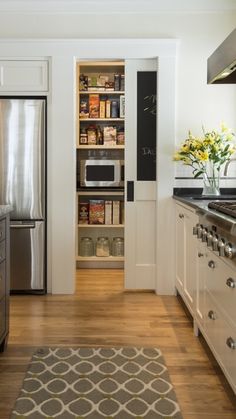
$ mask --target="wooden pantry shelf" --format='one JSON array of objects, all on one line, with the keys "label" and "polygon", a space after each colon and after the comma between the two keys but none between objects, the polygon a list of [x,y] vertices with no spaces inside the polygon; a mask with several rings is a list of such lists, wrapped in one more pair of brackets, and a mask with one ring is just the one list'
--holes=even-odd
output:
[{"label": "wooden pantry shelf", "polygon": [[125,118],[81,118],[79,119],[80,123],[82,122],[86,122],[101,121],[99,122],[103,121],[105,122],[109,121],[116,122],[114,121],[124,122],[125,120]]},{"label": "wooden pantry shelf", "polygon": [[77,149],[125,149],[125,146],[123,145],[105,145],[107,144],[99,145],[81,145],[81,144],[77,146]]},{"label": "wooden pantry shelf", "polygon": [[77,196],[112,196],[124,196],[124,190],[117,191],[107,190],[109,191],[99,190],[93,190],[89,191],[85,190],[87,191],[77,191]]},{"label": "wooden pantry shelf", "polygon": [[92,90],[88,91],[79,91],[79,95],[95,94],[104,95],[124,95],[125,93],[125,91],[114,91],[108,90],[110,91],[105,90],[101,91],[103,90]]},{"label": "wooden pantry shelf", "polygon": [[124,224],[78,224],[77,226],[80,228],[110,228],[108,229],[113,228],[124,228]]},{"label": "wooden pantry shelf", "polygon": [[95,256],[87,257],[77,256],[76,259],[76,261],[81,262],[123,262],[124,260],[124,256],[120,257],[111,256],[105,257],[99,257]]},{"label": "wooden pantry shelf", "polygon": [[112,68],[113,67],[119,66],[124,67],[125,63],[124,61],[97,61],[93,60],[95,61],[78,61],[77,64],[80,68],[81,66],[88,67],[99,67],[97,66],[105,67],[107,66]]}]

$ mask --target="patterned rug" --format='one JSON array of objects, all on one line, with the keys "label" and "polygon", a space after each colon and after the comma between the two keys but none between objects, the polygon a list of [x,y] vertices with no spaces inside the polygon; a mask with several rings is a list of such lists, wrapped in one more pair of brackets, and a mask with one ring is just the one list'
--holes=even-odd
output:
[{"label": "patterned rug", "polygon": [[34,354],[23,383],[23,387],[12,412],[11,419],[22,419],[26,418],[35,419],[47,418],[70,419],[74,418],[102,419],[106,418],[123,419],[135,418],[156,419],[170,418],[182,419],[182,417],[161,351],[155,348],[127,348],[81,348],[77,349],[59,348],[40,348]]}]

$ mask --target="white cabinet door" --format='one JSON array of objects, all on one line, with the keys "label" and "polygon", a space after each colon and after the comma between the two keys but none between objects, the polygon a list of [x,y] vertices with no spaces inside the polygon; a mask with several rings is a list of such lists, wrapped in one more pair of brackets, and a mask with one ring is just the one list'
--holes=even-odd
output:
[{"label": "white cabinet door", "polygon": [[[137,146],[137,124],[139,123],[137,115],[138,96],[137,89],[138,72],[156,72],[157,68],[157,59],[149,59],[145,60],[127,60],[125,64],[125,133],[126,137],[125,158],[125,171],[126,191],[125,214],[125,289],[156,289],[156,181],[143,180],[138,180],[137,172],[138,168],[137,157],[138,159]],[[133,189],[133,200],[127,200],[127,182],[131,181]],[[145,148],[143,152],[149,152]],[[156,112],[154,117],[156,119]]]},{"label": "white cabinet door", "polygon": [[175,215],[176,221],[176,247],[175,245],[176,251],[176,285],[178,289],[180,292],[184,290],[184,282],[186,267],[186,241],[185,222],[184,217],[185,213],[182,207],[178,205],[176,205],[176,217]]},{"label": "white cabinet door", "polygon": [[193,313],[194,307],[194,298],[196,287],[197,245],[196,240],[193,234],[193,227],[198,223],[198,216],[190,209],[178,204],[176,204],[176,286],[188,307],[191,313]]},{"label": "white cabinet door", "polygon": [[197,244],[195,236],[193,236],[193,227],[197,224],[198,220],[198,216],[194,213],[190,211],[186,210],[184,219],[185,221],[186,246],[186,266],[184,286],[184,292],[189,303],[193,311],[194,300],[194,296],[196,288],[196,276],[197,254]]},{"label": "white cabinet door", "polygon": [[48,91],[48,61],[30,60],[7,60],[5,61],[0,61],[0,92],[44,92]]},{"label": "white cabinet door", "polygon": [[206,244],[201,242],[200,239],[197,244],[197,258],[198,256],[197,264],[196,285],[196,295],[195,312],[197,321],[202,325],[203,323],[204,310],[205,288],[206,267],[207,265],[207,257]]}]

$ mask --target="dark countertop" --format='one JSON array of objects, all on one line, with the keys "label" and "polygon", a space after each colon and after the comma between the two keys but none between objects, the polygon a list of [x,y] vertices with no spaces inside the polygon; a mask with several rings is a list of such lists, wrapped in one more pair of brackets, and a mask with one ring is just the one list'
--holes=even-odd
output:
[{"label": "dark countertop", "polygon": [[223,201],[236,201],[235,189],[233,195],[228,193],[223,194],[219,197],[206,197],[202,198],[200,194],[196,194],[192,192],[192,195],[189,194],[183,195],[181,193],[176,195],[174,192],[173,198],[178,201],[195,209],[197,214],[207,214],[211,215],[212,219],[216,221],[227,223],[231,229],[236,231],[236,219],[228,215],[219,212],[213,209],[208,208],[209,202],[218,201],[218,200]]},{"label": "dark countertop", "polygon": [[3,216],[12,211],[12,209],[13,209],[11,205],[0,205],[0,216]]}]

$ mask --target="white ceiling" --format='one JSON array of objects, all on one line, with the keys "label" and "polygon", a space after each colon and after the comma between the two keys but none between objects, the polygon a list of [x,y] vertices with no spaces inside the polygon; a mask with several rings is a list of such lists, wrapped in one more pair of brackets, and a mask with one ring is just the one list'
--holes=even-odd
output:
[{"label": "white ceiling", "polygon": [[173,12],[179,13],[192,12],[206,12],[206,13],[236,10],[236,0],[55,0],[0,0],[0,11],[10,13],[30,13],[34,12],[41,13],[81,13],[92,14],[96,13],[100,14],[111,13],[154,13],[160,12],[164,13]]}]

